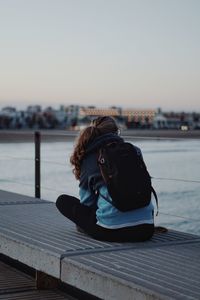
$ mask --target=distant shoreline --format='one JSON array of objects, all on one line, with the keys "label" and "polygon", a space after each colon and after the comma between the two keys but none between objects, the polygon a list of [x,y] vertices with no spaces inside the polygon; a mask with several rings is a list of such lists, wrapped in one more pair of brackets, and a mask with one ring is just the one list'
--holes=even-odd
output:
[{"label": "distant shoreline", "polygon": [[[137,129],[139,130],[123,130],[121,135],[126,139],[166,139],[200,139],[200,130],[190,130],[186,131],[176,130],[143,130]],[[34,131],[30,130],[0,130],[0,143],[5,143],[30,142],[34,142]],[[79,132],[78,131],[60,130],[39,130],[41,133],[41,142],[65,142],[70,141],[75,139]]]}]

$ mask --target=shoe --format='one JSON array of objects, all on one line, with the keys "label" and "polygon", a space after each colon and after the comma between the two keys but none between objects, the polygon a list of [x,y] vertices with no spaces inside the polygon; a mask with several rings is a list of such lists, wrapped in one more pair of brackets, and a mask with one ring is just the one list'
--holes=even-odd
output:
[{"label": "shoe", "polygon": [[76,224],[76,228],[77,232],[84,233],[86,233],[82,228],[77,225]]},{"label": "shoe", "polygon": [[156,226],[154,229],[154,233],[164,233],[168,232],[168,229],[164,227],[160,226]]}]

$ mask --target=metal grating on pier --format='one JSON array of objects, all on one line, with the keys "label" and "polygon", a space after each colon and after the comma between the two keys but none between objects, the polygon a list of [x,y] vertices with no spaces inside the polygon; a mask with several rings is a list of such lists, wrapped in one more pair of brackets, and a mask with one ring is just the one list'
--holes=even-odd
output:
[{"label": "metal grating on pier", "polygon": [[34,289],[35,285],[34,282],[31,277],[21,273],[21,272],[15,269],[0,261],[0,295],[9,293],[13,292],[12,293],[16,292],[20,290]]},{"label": "metal grating on pier", "polygon": [[66,255],[75,255],[79,253],[88,252],[109,250],[134,248],[143,247],[147,247],[167,244],[172,243],[187,242],[199,238],[195,235],[188,234],[171,231],[165,234],[156,234],[151,241],[137,244],[135,243],[114,243],[98,241],[93,239],[88,236],[76,232],[75,225],[70,221],[61,215],[57,210],[54,203],[41,203],[38,205],[34,204],[12,205],[2,205],[0,212],[0,233],[33,245],[37,247],[40,247],[58,254]]},{"label": "metal grating on pier", "polygon": [[50,201],[42,200],[43,199],[38,199],[28,196],[22,195],[17,193],[13,193],[1,190],[0,191],[0,205],[4,205],[21,204],[34,204],[47,203],[51,203]]},{"label": "metal grating on pier", "polygon": [[[75,256],[70,258],[65,258],[63,262],[62,276],[62,280],[75,285],[77,280],[73,278],[67,272],[67,268],[74,272],[80,278],[84,276],[84,282],[81,289],[88,289],[88,292],[92,293],[95,291],[87,283],[93,280],[102,284],[102,288],[97,295],[106,300],[106,293],[110,293],[109,287],[106,282],[111,286],[122,286],[126,285],[127,290],[131,289],[139,291],[148,291],[148,294],[152,294],[157,295],[158,299],[178,299],[182,300],[190,299],[200,300],[200,242],[190,244],[182,245],[173,245],[169,246],[140,249],[126,250],[111,252]],[[120,289],[114,294],[112,298],[120,299]],[[129,299],[130,294],[124,295],[124,299]]]},{"label": "metal grating on pier", "polygon": [[[0,252],[27,265],[60,279],[64,282],[99,298],[111,300],[156,299],[168,300],[175,299],[200,300],[200,236],[170,230],[166,233],[156,234],[150,241],[138,243],[109,243],[95,240],[86,235],[76,232],[75,225],[64,217],[58,212],[54,203],[42,202],[34,198],[23,196],[16,198],[19,202],[15,203],[15,194],[0,191],[0,203],[6,197],[7,203],[2,204],[0,208]],[[18,299],[29,299],[29,291],[23,297]],[[19,298],[2,298],[0,293],[0,299],[6,300]],[[45,298],[47,294],[43,299],[58,299],[56,298]],[[34,299],[40,299],[40,294]]]},{"label": "metal grating on pier", "polygon": [[58,290],[53,291],[51,290],[36,290],[35,286],[35,282],[33,278],[14,268],[0,261],[0,299],[5,300],[75,300],[75,299],[62,292]]},{"label": "metal grating on pier", "polygon": [[47,291],[40,291],[34,290],[36,291],[27,291],[19,293],[14,293],[3,295],[0,294],[0,299],[3,300],[73,300],[74,298],[64,295],[59,292]]}]

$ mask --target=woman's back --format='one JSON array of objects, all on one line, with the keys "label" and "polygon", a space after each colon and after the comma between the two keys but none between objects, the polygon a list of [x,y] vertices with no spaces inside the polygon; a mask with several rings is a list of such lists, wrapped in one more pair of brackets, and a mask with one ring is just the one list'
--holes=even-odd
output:
[{"label": "woman's back", "polygon": [[[110,203],[112,200],[101,174],[97,161],[99,148],[109,142],[118,141],[123,141],[118,135],[118,127],[114,119],[110,117],[100,117],[92,121],[91,125],[82,131],[79,136],[70,160],[73,167],[73,171],[76,179],[79,180],[79,191],[80,199],[67,195],[60,195],[55,204],[62,214],[74,222],[77,226],[96,239],[110,241],[122,242],[131,241],[143,241],[149,239],[153,235],[154,227],[153,206],[151,202],[145,207],[125,212],[120,211]],[[106,199],[110,201],[109,203]]]}]

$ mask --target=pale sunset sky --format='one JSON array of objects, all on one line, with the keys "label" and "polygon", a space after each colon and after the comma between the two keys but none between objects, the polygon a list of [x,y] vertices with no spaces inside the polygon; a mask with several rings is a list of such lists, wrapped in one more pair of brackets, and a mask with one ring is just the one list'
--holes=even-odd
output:
[{"label": "pale sunset sky", "polygon": [[180,110],[200,112],[200,0],[0,0],[0,109],[7,104],[21,108],[31,104],[51,105],[57,107],[62,104],[94,105],[107,107],[113,105],[130,108],[156,108],[160,107],[164,110]]}]

